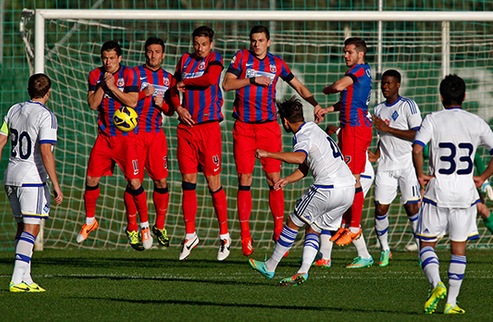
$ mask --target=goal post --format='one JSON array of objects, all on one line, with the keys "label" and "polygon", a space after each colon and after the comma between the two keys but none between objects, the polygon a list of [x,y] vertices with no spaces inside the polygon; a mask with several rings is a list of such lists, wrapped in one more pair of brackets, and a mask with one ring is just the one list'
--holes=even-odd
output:
[{"label": "goal post", "polygon": [[[86,106],[87,77],[90,70],[100,65],[99,48],[105,40],[115,39],[123,43],[123,64],[133,66],[144,63],[143,47],[147,36],[159,36],[166,41],[164,68],[173,74],[175,64],[183,53],[191,51],[191,34],[194,28],[207,23],[216,31],[214,48],[224,56],[225,70],[237,49],[249,48],[248,35],[250,28],[257,24],[271,25],[272,53],[283,57],[298,78],[310,89],[322,106],[329,106],[337,100],[337,96],[325,96],[321,92],[324,87],[342,76],[347,69],[343,60],[342,43],[347,36],[361,36],[369,45],[367,60],[374,72],[393,68],[399,70],[403,76],[401,95],[413,98],[419,105],[423,115],[440,108],[438,84],[445,74],[456,73],[466,79],[468,90],[466,107],[491,123],[493,116],[493,65],[489,62],[493,49],[493,12],[407,11],[298,11],[176,10],[77,10],[41,9],[34,11],[34,23],[26,21],[24,43],[28,46],[34,42],[34,72],[46,72],[53,80],[53,94],[49,104],[59,119],[60,142],[55,152],[65,197],[63,205],[52,208],[52,220],[46,222],[44,236],[45,248],[117,248],[128,247],[123,231],[126,222],[123,204],[124,177],[117,168],[113,177],[104,177],[101,182],[101,194],[96,211],[101,227],[82,244],[76,244],[75,238],[84,219],[83,198],[85,171],[90,150],[96,135],[96,113]],[[224,93],[223,113],[226,119],[220,124],[223,131],[223,163],[222,183],[228,197],[229,224],[234,247],[240,248],[239,225],[236,208],[237,181],[232,151],[232,105],[234,93]],[[181,179],[176,159],[176,116],[165,119],[163,126],[168,140],[170,201],[166,224],[173,248],[184,237],[184,226],[181,211]],[[257,163],[252,186],[253,204],[251,222],[255,247],[272,247],[271,235],[272,221],[268,204],[268,187]],[[219,243],[217,223],[205,180],[199,174],[198,191],[197,231],[203,247],[217,247]],[[404,210],[397,198],[391,207],[390,224],[390,241],[392,249],[402,249],[413,240]],[[366,197],[362,225],[370,248],[376,245],[376,237],[373,229],[374,203],[373,188]],[[297,199],[309,184],[307,179],[285,188],[285,216],[292,210]],[[493,239],[479,222],[481,239],[471,245],[475,247],[491,247]],[[292,96],[295,92],[281,80],[278,85],[278,99]],[[154,221],[151,181],[146,178],[144,186],[148,194],[150,221]],[[374,79],[371,108],[382,99],[376,75]],[[290,151],[292,135],[283,133],[283,150]],[[287,175],[296,167],[283,164],[282,177]],[[334,114],[323,125],[337,122],[338,115]],[[306,118],[312,117],[310,106],[306,106]],[[479,150],[486,157],[487,151]]]}]

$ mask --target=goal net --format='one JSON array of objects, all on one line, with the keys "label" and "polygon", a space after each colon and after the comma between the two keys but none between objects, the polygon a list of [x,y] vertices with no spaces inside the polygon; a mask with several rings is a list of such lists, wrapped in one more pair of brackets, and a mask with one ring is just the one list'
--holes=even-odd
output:
[{"label": "goal net", "polygon": [[[445,71],[457,74],[465,78],[468,88],[466,108],[490,121],[493,116],[493,73],[490,62],[493,51],[493,36],[491,24],[485,21],[452,21],[445,30],[442,21],[368,21],[367,12],[359,12],[360,19],[329,21],[310,21],[314,16],[304,12],[303,19],[279,18],[284,13],[272,12],[273,20],[252,18],[251,12],[235,12],[234,16],[220,21],[206,12],[195,15],[193,19],[176,20],[174,16],[168,16],[149,11],[147,19],[123,17],[121,11],[113,10],[109,19],[92,19],[85,14],[81,18],[45,19],[44,26],[43,69],[53,80],[53,92],[49,105],[58,116],[60,141],[55,151],[58,170],[65,196],[64,204],[52,208],[51,219],[45,223],[44,246],[51,248],[79,247],[84,248],[116,248],[129,247],[125,234],[126,217],[124,212],[123,193],[126,184],[120,170],[116,169],[114,177],[104,177],[100,183],[101,195],[98,201],[97,214],[100,226],[82,245],[77,244],[75,238],[84,220],[83,198],[87,161],[97,132],[96,125],[97,112],[90,110],[86,102],[88,72],[100,64],[100,46],[107,40],[118,40],[123,48],[123,65],[137,66],[145,62],[144,43],[149,36],[162,37],[166,44],[163,68],[173,73],[180,55],[191,50],[191,33],[195,27],[205,24],[215,29],[214,49],[224,56],[226,70],[232,57],[237,50],[249,47],[248,32],[253,25],[263,24],[270,28],[272,44],[270,50],[284,59],[298,78],[310,89],[322,106],[328,106],[336,102],[338,96],[326,96],[321,93],[323,87],[341,77],[346,70],[343,57],[342,43],[349,36],[359,36],[365,39],[369,46],[367,61],[372,68],[374,80],[371,107],[383,100],[379,90],[378,73],[390,68],[399,70],[403,77],[401,95],[413,98],[419,105],[423,115],[441,108],[438,93],[438,85]],[[237,180],[233,157],[232,132],[233,120],[231,116],[234,92],[224,93],[225,101],[223,108],[225,119],[222,123],[224,168],[222,174],[222,183],[228,197],[229,223],[234,248],[240,247],[239,224],[236,208]],[[172,246],[176,247],[185,235],[181,206],[181,177],[176,159],[176,115],[165,119],[164,128],[168,140],[170,202],[166,223]],[[272,218],[268,204],[268,188],[262,171],[257,163],[252,186],[253,206],[251,222],[255,247],[272,247]],[[200,174],[197,189],[198,201],[197,230],[202,246],[218,247],[218,227],[207,185]],[[412,239],[405,211],[396,198],[390,212],[390,244],[393,249],[403,249]],[[369,247],[374,247],[377,243],[373,227],[374,207],[373,188],[366,197],[362,224]],[[284,189],[286,217],[292,209],[297,199],[312,181],[308,178]],[[33,52],[35,27],[34,18],[26,14],[23,21],[27,58],[34,64]],[[471,245],[487,248],[493,240],[479,221],[481,239]],[[144,185],[149,201],[150,222],[154,220],[152,197],[153,185],[147,177]],[[280,81],[277,99],[289,97],[295,93],[287,84]],[[290,151],[292,135],[284,133],[283,138],[283,150]],[[338,114],[327,116],[322,126],[338,123]],[[288,175],[296,167],[283,164],[282,175]],[[306,105],[305,116],[310,120],[312,113],[311,108]],[[372,150],[377,141],[374,136]],[[486,151],[479,150],[486,157]]]}]

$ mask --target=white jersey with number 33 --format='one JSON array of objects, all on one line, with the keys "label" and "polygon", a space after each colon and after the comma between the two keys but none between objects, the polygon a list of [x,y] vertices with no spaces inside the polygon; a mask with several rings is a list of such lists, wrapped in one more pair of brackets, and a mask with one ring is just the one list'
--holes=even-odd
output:
[{"label": "white jersey with number 33", "polygon": [[474,167],[473,160],[478,145],[482,144],[487,146],[491,155],[493,151],[493,132],[485,121],[479,117],[460,108],[451,108],[432,113],[426,116],[415,138],[415,143],[425,146],[430,141],[430,174],[435,177],[428,183],[425,191],[424,198],[440,207],[468,208],[478,200],[479,196],[473,180],[473,173]]},{"label": "white jersey with number 33", "polygon": [[4,123],[7,125],[8,133],[0,132],[1,135],[10,135],[12,147],[8,165],[5,174],[5,185],[19,186],[44,184],[47,179],[47,173],[44,166],[40,150],[40,144],[56,144],[57,140],[57,119],[53,112],[47,109],[43,104],[31,101],[17,104],[11,107],[4,119]]}]

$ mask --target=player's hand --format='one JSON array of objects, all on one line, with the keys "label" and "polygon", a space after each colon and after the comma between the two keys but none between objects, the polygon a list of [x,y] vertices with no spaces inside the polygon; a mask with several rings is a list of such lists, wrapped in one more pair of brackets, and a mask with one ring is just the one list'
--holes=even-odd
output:
[{"label": "player's hand", "polygon": [[328,125],[325,130],[325,132],[329,135],[335,134],[339,128],[338,126],[332,125]]},{"label": "player's hand", "polygon": [[372,115],[372,121],[375,128],[379,131],[384,133],[389,132],[390,128],[386,122],[382,119],[379,117],[375,115]]},{"label": "player's hand", "polygon": [[176,86],[177,90],[184,93],[186,90],[186,88],[184,87],[186,87],[183,81],[179,81]]},{"label": "player's hand", "polygon": [[254,78],[254,83],[258,86],[266,87],[270,85],[271,83],[271,79],[269,77],[265,76],[258,76]]},{"label": "player's hand", "polygon": [[327,108],[321,108],[317,111],[315,115],[315,119],[316,123],[318,123],[323,120],[323,119],[325,115],[326,114],[334,111],[334,106],[331,106]]},{"label": "player's hand", "polygon": [[428,182],[434,177],[429,175],[423,174],[419,176],[418,175],[418,180],[421,186],[421,187],[425,187],[428,183]]},{"label": "player's hand", "polygon": [[159,92],[154,98],[154,103],[156,106],[161,107],[163,106],[164,94],[163,92]]},{"label": "player's hand", "polygon": [[193,119],[188,110],[181,106],[179,106],[176,110],[176,111],[179,116],[180,121],[186,125],[190,127],[192,127],[195,123],[193,120]]},{"label": "player's hand", "polygon": [[256,158],[258,158],[259,159],[268,157],[268,152],[264,150],[258,149],[257,149],[255,153]]},{"label": "player's hand", "polygon": [[63,199],[63,194],[60,188],[61,187],[54,187],[53,193],[55,198],[54,199],[55,203],[58,205],[62,203]]},{"label": "player's hand", "polygon": [[371,162],[376,162],[378,160],[379,156],[377,154],[370,150],[367,151],[368,155],[368,160]]},{"label": "player's hand", "polygon": [[115,84],[114,78],[112,74],[108,72],[105,72],[104,77],[104,83],[106,87],[110,90],[113,90],[117,88]]},{"label": "player's hand", "polygon": [[274,184],[273,189],[276,191],[284,187],[289,183],[285,178],[282,178]]},{"label": "player's hand", "polygon": [[150,84],[144,89],[144,92],[146,96],[147,97],[152,96],[155,91],[154,85]]}]

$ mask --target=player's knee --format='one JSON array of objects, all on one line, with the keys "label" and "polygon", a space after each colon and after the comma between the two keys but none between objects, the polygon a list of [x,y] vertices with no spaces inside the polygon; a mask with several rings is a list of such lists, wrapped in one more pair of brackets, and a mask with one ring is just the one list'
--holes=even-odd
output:
[{"label": "player's knee", "polygon": [[196,183],[194,183],[183,181],[182,184],[182,190],[195,190],[196,188]]}]

